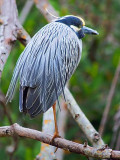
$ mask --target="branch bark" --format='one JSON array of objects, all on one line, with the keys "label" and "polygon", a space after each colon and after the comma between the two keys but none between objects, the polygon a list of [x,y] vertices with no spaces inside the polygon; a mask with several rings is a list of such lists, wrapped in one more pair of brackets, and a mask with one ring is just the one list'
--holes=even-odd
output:
[{"label": "branch bark", "polygon": [[6,126],[0,127],[0,137],[4,137],[17,136],[28,138],[40,141],[47,144],[52,145],[56,147],[64,149],[69,151],[72,152],[84,155],[88,157],[98,158],[103,159],[108,158],[108,159],[112,158],[116,159],[120,159],[120,151],[116,151],[111,149],[104,149],[106,148],[97,149],[93,147],[91,147],[85,144],[84,145],[70,141],[65,139],[59,138],[54,139],[54,141],[52,141],[52,136],[48,134],[40,132],[40,131],[35,130],[27,128],[21,127],[16,123],[10,126]]},{"label": "branch bark", "polygon": [[27,33],[26,33],[21,25],[18,20],[18,14],[15,0],[5,0],[0,2],[0,79],[5,64],[13,46],[15,41],[18,39],[25,45],[27,44],[30,38]]}]

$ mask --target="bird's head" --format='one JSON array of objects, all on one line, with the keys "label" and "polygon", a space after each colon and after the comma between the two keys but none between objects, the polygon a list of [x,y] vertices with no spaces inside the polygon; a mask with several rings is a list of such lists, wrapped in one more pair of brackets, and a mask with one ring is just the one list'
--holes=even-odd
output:
[{"label": "bird's head", "polygon": [[69,16],[65,16],[58,19],[55,21],[58,22],[63,23],[67,25],[76,32],[77,35],[80,40],[82,38],[86,35],[84,34],[97,35],[100,34],[95,30],[92,29],[85,26],[85,21],[80,17],[75,16],[71,15],[67,15]]}]

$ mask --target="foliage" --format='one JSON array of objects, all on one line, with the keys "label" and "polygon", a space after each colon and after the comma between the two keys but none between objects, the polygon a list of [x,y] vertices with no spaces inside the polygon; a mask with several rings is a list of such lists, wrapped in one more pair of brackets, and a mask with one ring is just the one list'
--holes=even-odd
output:
[{"label": "foliage", "polygon": [[[119,11],[120,1],[118,0],[114,1],[112,0],[108,1],[100,0],[102,1],[88,0],[70,0],[66,1],[62,0],[50,0],[50,2],[53,6],[59,13],[62,16],[69,14],[78,15],[84,18],[86,22],[86,26],[88,26],[98,31],[100,35],[96,37],[86,36],[83,40],[83,48],[81,61],[76,71],[72,77],[70,81],[70,88],[76,100],[81,107],[84,112],[96,129],[98,129],[105,105],[106,105],[106,101],[113,77],[120,58],[120,47],[119,42],[120,38],[120,34],[119,30],[120,26],[119,20],[120,21]],[[34,129],[41,130],[42,124],[42,115],[32,120],[27,116],[25,116],[19,113],[18,106],[19,98],[18,91],[18,87],[17,85],[16,92],[13,102],[8,105],[9,109],[9,114],[11,115],[13,122],[16,122],[23,126],[29,127]],[[0,86],[3,93],[6,94],[10,81],[15,64],[20,54],[24,48],[20,43],[16,43],[9,57],[4,69]],[[36,141],[24,139],[20,138],[18,143],[18,147],[14,155],[13,159],[22,160],[31,160],[35,158],[36,154],[38,154],[40,146],[40,143]],[[25,22],[24,26],[28,33],[32,36],[41,28],[48,23],[35,6],[33,6]],[[110,144],[112,137],[112,132],[114,120],[113,118],[115,114],[118,110],[120,103],[120,80],[117,85],[116,91],[113,99],[108,121],[104,136],[103,137],[105,143]],[[69,114],[67,123],[66,134],[66,138],[75,141],[82,143],[87,139]],[[2,138],[0,141],[0,151],[1,159],[9,159],[9,157],[6,153],[6,147],[11,144],[12,140],[11,138],[6,139]],[[5,115],[2,105],[0,105],[0,126],[9,125],[9,121]],[[79,159],[78,155],[66,152],[64,159],[74,160]],[[19,14],[24,6],[25,2],[24,0],[17,2]],[[82,156],[81,159],[85,159]]]}]

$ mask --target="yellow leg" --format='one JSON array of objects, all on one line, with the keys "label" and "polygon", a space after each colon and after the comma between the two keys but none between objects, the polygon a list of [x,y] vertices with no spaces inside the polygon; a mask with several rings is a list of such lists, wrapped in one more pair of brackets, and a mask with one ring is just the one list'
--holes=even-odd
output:
[{"label": "yellow leg", "polygon": [[60,137],[59,134],[57,125],[56,114],[56,101],[53,106],[53,110],[54,118],[55,127],[55,131],[54,135],[52,139],[53,140],[58,137]]}]

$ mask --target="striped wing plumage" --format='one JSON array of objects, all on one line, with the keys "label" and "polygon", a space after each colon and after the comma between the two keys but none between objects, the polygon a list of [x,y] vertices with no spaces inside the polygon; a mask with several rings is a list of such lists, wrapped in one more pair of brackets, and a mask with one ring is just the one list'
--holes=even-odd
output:
[{"label": "striped wing plumage", "polygon": [[21,112],[29,113],[32,118],[39,114],[48,110],[55,102],[64,90],[66,83],[69,80],[77,66],[80,60],[82,48],[81,40],[79,40],[77,36],[73,30],[64,24],[56,22],[52,22],[44,27],[38,32],[35,35],[25,49],[19,58],[15,68],[11,82],[7,93],[7,97],[8,101],[11,101],[13,97],[16,84],[18,77],[20,80],[20,85],[19,104],[19,108]]}]

